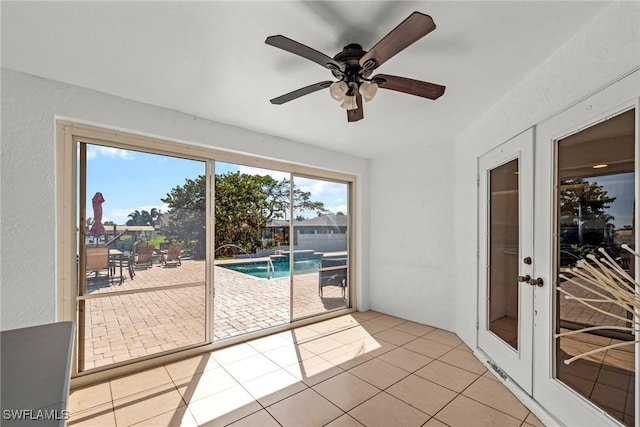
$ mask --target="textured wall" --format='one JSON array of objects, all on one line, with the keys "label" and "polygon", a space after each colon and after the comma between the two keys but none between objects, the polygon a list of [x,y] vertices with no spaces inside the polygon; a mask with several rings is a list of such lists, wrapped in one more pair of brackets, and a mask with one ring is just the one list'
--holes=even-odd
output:
[{"label": "textured wall", "polygon": [[[361,206],[368,206],[368,160],[357,158],[195,117],[175,111],[139,103],[58,82],[47,80],[2,68],[2,123],[0,217],[0,261],[1,329],[4,330],[56,321],[56,264],[55,135],[54,124],[56,115],[144,134],[201,144],[359,175],[358,201]],[[362,243],[357,252],[361,282],[359,300],[364,309],[368,303],[368,209],[359,209],[358,225],[359,237]]]},{"label": "textured wall", "polygon": [[454,327],[453,269],[460,267],[454,258],[452,210],[453,170],[452,144],[447,143],[438,145],[431,145],[428,150],[397,154],[393,156],[373,160],[371,164],[371,224],[371,308],[400,317],[450,330]]}]

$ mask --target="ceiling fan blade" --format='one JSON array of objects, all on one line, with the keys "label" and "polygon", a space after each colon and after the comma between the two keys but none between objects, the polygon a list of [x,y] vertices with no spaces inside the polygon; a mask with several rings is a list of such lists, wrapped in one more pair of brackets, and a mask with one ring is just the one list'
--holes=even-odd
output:
[{"label": "ceiling fan blade", "polygon": [[425,14],[418,12],[414,12],[384,37],[363,56],[359,61],[360,65],[367,70],[371,70],[377,68],[389,59],[435,29],[436,25],[431,17]]},{"label": "ceiling fan blade", "polygon": [[354,122],[360,120],[364,118],[363,101],[362,96],[359,92],[356,92],[356,101],[358,108],[354,110],[347,110],[347,114],[348,122]]},{"label": "ceiling fan blade", "polygon": [[446,87],[441,85],[408,78],[382,74],[377,74],[371,79],[381,88],[397,91],[434,100],[438,98],[444,94]]},{"label": "ceiling fan blade", "polygon": [[281,35],[274,35],[266,38],[265,43],[272,46],[279,48],[307,59],[317,63],[322,66],[331,70],[335,69],[337,70],[344,71],[343,65],[339,63],[332,58],[320,52],[298,42]]},{"label": "ceiling fan blade", "polygon": [[331,81],[325,81],[317,83],[296,90],[270,100],[270,103],[280,105],[298,98],[305,95],[315,92],[322,89],[328,88],[333,82]]}]

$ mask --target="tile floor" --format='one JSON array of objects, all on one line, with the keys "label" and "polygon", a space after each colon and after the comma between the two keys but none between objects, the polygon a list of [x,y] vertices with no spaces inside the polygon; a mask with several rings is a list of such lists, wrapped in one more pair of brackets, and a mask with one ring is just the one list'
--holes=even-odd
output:
[{"label": "tile floor", "polygon": [[540,421],[501,384],[473,355],[469,348],[453,333],[370,311],[340,317],[223,349],[128,376],[72,391],[69,404],[71,426],[224,426],[386,426],[541,426]]}]

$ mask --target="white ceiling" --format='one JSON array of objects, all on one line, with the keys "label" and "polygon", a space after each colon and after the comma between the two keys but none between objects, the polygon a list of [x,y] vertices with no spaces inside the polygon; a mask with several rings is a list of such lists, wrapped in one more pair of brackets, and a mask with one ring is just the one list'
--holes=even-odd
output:
[{"label": "white ceiling", "polygon": [[[376,157],[395,150],[417,148],[433,142],[448,141],[490,107],[609,3],[591,1],[495,2],[473,1],[385,2],[367,1],[321,2],[12,2],[2,1],[2,66],[151,104],[362,157]],[[366,50],[415,10],[431,15],[438,28],[381,66],[377,71],[447,85],[445,95],[435,101],[381,89],[375,99],[365,105],[365,119],[347,124],[346,113],[329,97],[327,89],[276,107],[267,100],[309,84],[332,79],[331,72],[314,63],[263,43],[268,35],[282,34],[333,57],[346,43],[361,43]]]}]

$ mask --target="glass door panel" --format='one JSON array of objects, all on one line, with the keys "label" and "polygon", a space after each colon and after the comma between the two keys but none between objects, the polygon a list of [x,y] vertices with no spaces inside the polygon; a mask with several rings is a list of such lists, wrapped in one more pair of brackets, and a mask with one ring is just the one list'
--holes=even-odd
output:
[{"label": "glass door panel", "polygon": [[206,162],[79,142],[79,177],[78,280],[78,371],[84,371],[205,342],[207,341],[205,322],[206,303],[205,242],[206,233],[205,190]]},{"label": "glass door panel", "polygon": [[348,185],[344,183],[294,176],[292,193],[293,203],[292,212],[293,222],[290,252],[282,254],[282,262],[286,262],[292,275],[292,318],[297,319],[320,314],[334,310],[349,307],[349,267],[348,237],[349,219],[348,202],[349,198]]},{"label": "glass door panel", "polygon": [[488,356],[496,371],[502,376],[508,376],[529,394],[532,390],[533,310],[534,283],[533,274],[533,174],[533,131],[530,129],[480,157],[478,162],[479,172],[479,263],[480,267],[478,296],[478,347]]},{"label": "glass door panel", "polygon": [[519,266],[519,188],[518,177],[519,173],[518,158],[491,170],[489,179],[490,191],[489,202],[490,208],[489,241],[490,249],[489,272],[489,302],[490,330],[513,348],[518,349],[518,310],[519,304],[517,279]]},{"label": "glass door panel", "polygon": [[[599,291],[595,286],[581,279],[577,282],[564,280],[559,275],[574,267],[577,261],[591,254],[600,255],[597,250],[602,247],[630,276],[635,276],[635,258],[620,246],[624,244],[635,247],[635,123],[635,110],[631,110],[558,141],[558,173],[557,226],[559,231],[557,242],[557,279],[559,288],[581,298],[599,299],[592,291]],[[633,333],[618,329],[595,329],[558,338],[556,342],[555,376],[567,385],[626,425],[634,425],[635,397],[635,337]],[[631,327],[632,313],[623,307],[607,302],[589,302],[589,307],[574,299],[568,299],[558,292],[556,296],[556,332],[561,333],[596,327]],[[569,359],[589,351],[605,347],[611,345],[621,345],[565,364]]]},{"label": "glass door panel", "polygon": [[214,325],[214,341],[288,323],[290,319],[290,286],[288,266],[280,262],[281,252],[288,252],[289,228],[290,173],[222,162],[215,162],[215,209]]}]

